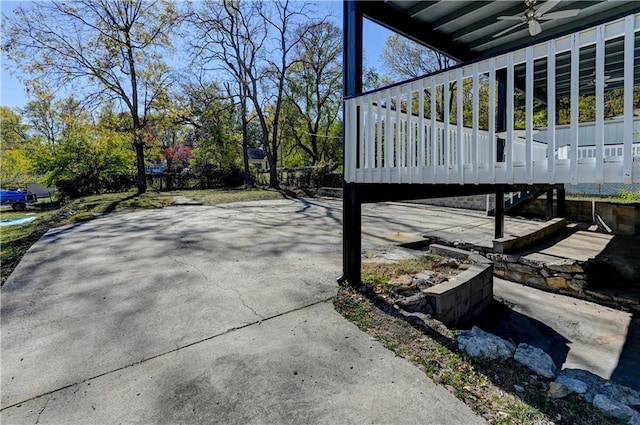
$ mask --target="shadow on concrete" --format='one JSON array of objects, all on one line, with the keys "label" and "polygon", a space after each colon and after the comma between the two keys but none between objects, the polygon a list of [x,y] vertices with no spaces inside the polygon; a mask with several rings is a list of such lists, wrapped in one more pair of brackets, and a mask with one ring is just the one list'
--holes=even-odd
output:
[{"label": "shadow on concrete", "polygon": [[631,236],[615,235],[610,241],[602,252],[589,261],[589,289],[604,290],[613,290],[629,292],[637,292],[640,298],[640,259],[640,238]]},{"label": "shadow on concrete", "polygon": [[640,392],[640,317],[634,316],[630,322],[626,340],[616,368],[612,374],[611,381],[615,382],[634,389]]},{"label": "shadow on concrete", "polygon": [[484,330],[511,342],[516,346],[521,343],[525,343],[540,348],[550,355],[559,370],[567,358],[571,341],[566,338],[544,323],[519,312],[512,310],[509,306],[494,300],[493,305],[488,309],[486,314],[478,320],[475,324]]}]

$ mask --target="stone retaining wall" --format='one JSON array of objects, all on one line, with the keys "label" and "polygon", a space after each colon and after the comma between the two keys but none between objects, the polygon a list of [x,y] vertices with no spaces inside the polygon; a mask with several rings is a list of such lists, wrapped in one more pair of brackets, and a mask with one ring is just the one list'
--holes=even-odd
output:
[{"label": "stone retaining wall", "polygon": [[617,296],[615,292],[589,290],[588,285],[588,278],[587,278],[589,263],[573,260],[560,260],[553,262],[547,262],[537,261],[514,255],[489,253],[485,255],[494,262],[494,275],[507,280],[544,290],[558,293],[622,309],[640,313],[640,298]]}]

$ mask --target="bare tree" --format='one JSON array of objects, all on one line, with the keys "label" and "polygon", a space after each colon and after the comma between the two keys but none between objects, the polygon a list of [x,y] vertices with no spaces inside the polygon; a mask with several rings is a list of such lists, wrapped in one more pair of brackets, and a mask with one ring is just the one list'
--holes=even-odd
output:
[{"label": "bare tree", "polygon": [[180,20],[179,14],[168,0],[79,0],[71,2],[44,2],[16,8],[13,18],[4,18],[6,40],[2,47],[16,66],[34,80],[47,83],[51,87],[73,88],[76,96],[83,94],[86,101],[115,99],[123,103],[131,117],[133,141],[136,154],[138,195],[146,192],[145,161],[144,153],[146,117],[153,105],[158,93],[162,93],[169,82],[169,71],[162,58],[171,45],[170,35]]},{"label": "bare tree", "polygon": [[262,131],[262,143],[270,168],[270,186],[276,188],[279,184],[277,170],[278,152],[281,136],[282,108],[287,74],[295,62],[292,58],[292,51],[305,35],[305,31],[298,30],[304,21],[309,20],[309,7],[308,3],[285,0],[278,0],[271,2],[258,2],[234,0],[211,1],[204,1],[200,8],[194,15],[194,23],[197,29],[197,41],[194,47],[208,58],[218,62],[210,67],[224,67],[238,84],[238,95],[242,98],[247,99],[254,110],[245,109],[247,113],[255,113]]},{"label": "bare tree", "polygon": [[226,71],[232,79],[225,86],[229,94],[237,98],[241,113],[243,163],[245,185],[252,184],[249,170],[248,151],[249,144],[247,126],[249,91],[252,87],[250,83],[263,77],[259,68],[264,45],[267,38],[267,30],[265,21],[259,18],[259,4],[251,2],[228,1],[206,0],[192,13],[190,21],[195,26],[196,36],[192,44],[194,56],[206,71]]},{"label": "bare tree", "polygon": [[398,34],[393,34],[387,38],[384,48],[382,52],[382,57],[385,68],[394,75],[393,81],[397,81],[399,77],[406,79],[416,78],[431,73],[442,70],[448,67],[455,65],[455,61],[443,54],[416,43]]},{"label": "bare tree", "polygon": [[[391,81],[397,81],[399,76],[405,79],[417,78],[427,74],[443,70],[456,64],[456,62],[447,56],[437,51],[428,48],[410,40],[398,34],[393,34],[387,38],[385,46],[382,52],[382,59],[385,67],[392,75]],[[455,97],[454,94],[457,85],[455,81],[449,82],[449,110],[453,109]],[[443,93],[440,91],[436,114],[439,119],[444,119]],[[452,114],[451,119],[455,119],[455,115]],[[430,99],[430,92],[426,97]],[[430,108],[427,101],[426,108]]]}]

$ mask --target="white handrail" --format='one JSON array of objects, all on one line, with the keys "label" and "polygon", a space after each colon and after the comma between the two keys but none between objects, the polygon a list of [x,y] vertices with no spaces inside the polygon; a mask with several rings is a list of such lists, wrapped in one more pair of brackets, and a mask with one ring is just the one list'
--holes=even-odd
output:
[{"label": "white handrail", "polygon": [[[348,182],[381,183],[510,184],[640,182],[640,139],[640,120],[633,117],[634,61],[640,60],[635,56],[635,35],[640,29],[640,13],[619,20],[480,61],[462,65],[419,79],[345,100],[345,178]],[[605,63],[606,40],[624,38],[624,112],[619,120],[604,119]],[[581,63],[580,52],[587,46],[595,46],[595,70],[596,122],[587,124],[579,122],[579,80]],[[557,59],[560,54],[571,52],[570,65],[570,125],[556,125],[556,101]],[[543,63],[547,63],[547,127],[534,130],[534,73]],[[516,67],[524,69],[525,102],[524,107],[524,132],[515,128],[515,91],[520,82],[516,82]],[[498,111],[498,71],[506,75],[504,89],[506,93],[504,128],[499,129],[496,118]],[[497,158],[499,139],[504,141],[504,157]],[[470,108],[471,125],[464,126],[466,108]],[[480,119],[487,121],[487,131],[480,128]],[[488,97],[482,104],[487,110],[481,109],[480,96]]]}]

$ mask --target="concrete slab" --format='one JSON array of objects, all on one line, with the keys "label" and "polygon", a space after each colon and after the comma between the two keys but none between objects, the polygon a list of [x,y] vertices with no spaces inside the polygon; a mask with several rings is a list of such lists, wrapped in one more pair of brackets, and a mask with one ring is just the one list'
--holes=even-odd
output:
[{"label": "concrete slab", "polygon": [[[406,203],[379,203],[362,205],[363,240],[372,243],[386,244],[391,243],[409,243],[429,237],[434,237],[454,243],[459,242],[492,250],[494,237],[494,219],[482,212],[476,211]],[[515,237],[527,235],[545,227],[547,223],[543,221],[527,220],[511,217],[505,217],[505,237]]]},{"label": "concrete slab", "polygon": [[3,411],[2,416],[3,423],[121,423],[125,422],[158,423],[218,423],[233,424],[266,423],[290,424],[305,423],[410,423],[415,422],[461,424],[484,423],[441,387],[437,386],[411,365],[369,338],[337,314],[330,303],[320,303],[308,308],[288,313],[244,328],[72,386],[63,390]]},{"label": "concrete slab", "polygon": [[640,328],[640,321],[631,314],[586,301],[547,292],[495,278],[494,283],[494,295],[507,303],[511,309],[501,312],[496,312],[482,327],[516,343],[525,342],[538,347],[550,354],[559,368],[587,370],[603,378],[640,390],[640,340],[638,336]]},{"label": "concrete slab", "polygon": [[586,261],[597,256],[603,252],[614,237],[614,235],[579,230],[538,251],[538,255],[546,255],[548,256],[572,259],[580,261]]},{"label": "concrete slab", "polygon": [[[213,422],[236,423],[278,422],[287,423],[328,422],[414,422],[481,423],[462,402],[429,382],[420,371],[394,356],[338,315],[322,301],[334,296],[341,267],[341,213],[338,202],[281,200],[208,207],[186,206],[114,216],[53,230],[34,245],[1,290],[2,423],[76,423],[155,422],[166,423]],[[365,226],[365,246],[378,244],[387,232],[421,233],[425,210],[409,213],[417,219],[402,220],[394,208],[375,217],[376,226]]]}]

